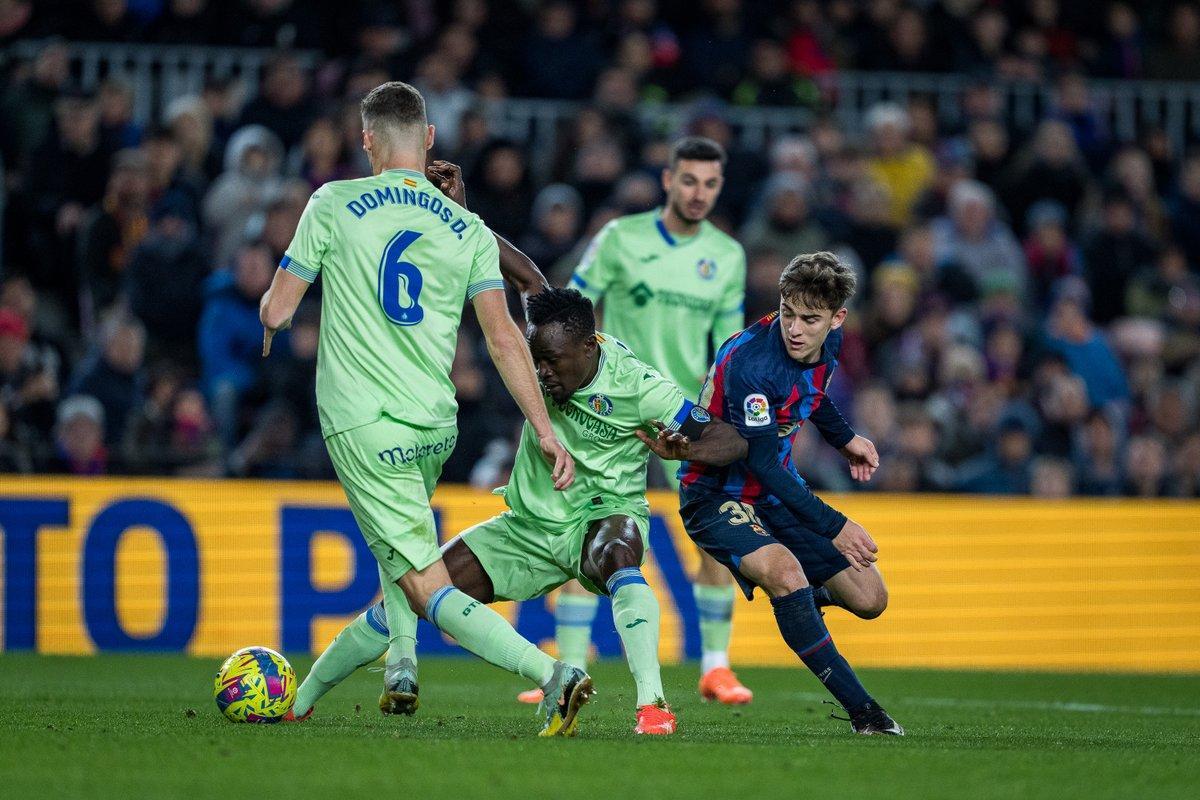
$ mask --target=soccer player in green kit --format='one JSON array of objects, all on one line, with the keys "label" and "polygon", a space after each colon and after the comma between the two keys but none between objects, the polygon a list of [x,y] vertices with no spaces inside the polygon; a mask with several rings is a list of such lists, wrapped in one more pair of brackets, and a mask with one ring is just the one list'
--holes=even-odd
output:
[{"label": "soccer player in green kit", "polygon": [[[721,344],[744,327],[745,257],[742,246],[706,220],[721,193],[726,154],[718,143],[702,137],[684,137],[673,146],[669,165],[661,177],[667,200],[661,209],[619,218],[606,225],[590,244],[570,283],[602,307],[603,329],[624,342],[639,357],[684,390],[686,397],[697,399],[713,355]],[[748,704],[753,696],[729,668],[728,652],[736,590],[728,572],[701,550],[700,565],[692,586],[700,621],[702,657],[699,690],[703,698],[729,704]],[[596,598],[574,583],[566,585],[555,607],[557,642],[561,659],[581,667],[586,666],[592,624],[597,608]],[[678,490],[677,462],[661,462],[669,485]],[[539,702],[537,689],[519,695],[523,702]]]},{"label": "soccer player in green kit", "polygon": [[391,82],[375,88],[362,100],[363,145],[372,165],[373,177],[328,183],[313,194],[260,309],[266,356],[275,333],[287,327],[311,281],[324,274],[316,391],[322,434],[356,520],[378,563],[390,632],[381,703],[402,714],[416,708],[415,636],[418,612],[477,656],[533,681],[545,691],[543,736],[573,731],[577,714],[592,692],[591,680],[581,669],[551,658],[521,636],[502,617],[454,587],[442,560],[429,503],[440,469],[456,443],[456,405],[449,372],[463,305],[472,301],[495,365],[528,421],[536,457],[548,459],[545,491],[566,490],[574,480],[574,464],[553,430],[525,342],[507,310],[495,238],[481,220],[441,194],[424,176],[425,159],[434,137],[420,92],[405,83]]},{"label": "soccer player in green kit", "polygon": [[[647,549],[649,510],[645,497],[648,451],[641,445],[657,445],[645,432],[652,426],[659,428],[658,441],[689,441],[689,456],[719,466],[744,457],[747,446],[731,425],[713,421],[684,397],[682,391],[635,357],[621,342],[596,332],[591,302],[573,289],[546,289],[527,298],[528,342],[540,381],[551,402],[550,417],[554,431],[576,457],[576,482],[563,492],[552,491],[548,465],[538,454],[537,435],[529,423],[524,426],[509,485],[500,490],[510,510],[463,532],[444,546],[444,559],[455,586],[477,601],[524,600],[545,595],[569,580],[578,580],[592,592],[611,596],[614,618],[637,689],[635,733],[661,735],[675,732],[676,719],[665,702],[658,661],[659,606],[640,569]],[[386,645],[385,604],[379,602],[350,623],[318,659],[298,691],[296,708],[306,714],[320,697],[359,667],[381,656]]]}]

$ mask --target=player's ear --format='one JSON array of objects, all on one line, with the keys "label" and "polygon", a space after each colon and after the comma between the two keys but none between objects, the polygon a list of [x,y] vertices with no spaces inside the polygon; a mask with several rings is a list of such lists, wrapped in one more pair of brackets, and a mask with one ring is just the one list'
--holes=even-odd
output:
[{"label": "player's ear", "polygon": [[848,309],[846,307],[842,307],[833,315],[831,325],[831,331],[840,328],[844,322],[848,313]]},{"label": "player's ear", "polygon": [[427,151],[433,148],[435,137],[435,128],[433,124],[428,124],[425,139],[425,148]]},{"label": "player's ear", "polygon": [[362,132],[362,148],[365,152],[370,153],[373,143],[373,133],[370,131],[364,128]]},{"label": "player's ear", "polygon": [[661,178],[661,182],[664,193],[669,193],[671,183],[672,173],[671,168],[667,167],[662,169]]}]

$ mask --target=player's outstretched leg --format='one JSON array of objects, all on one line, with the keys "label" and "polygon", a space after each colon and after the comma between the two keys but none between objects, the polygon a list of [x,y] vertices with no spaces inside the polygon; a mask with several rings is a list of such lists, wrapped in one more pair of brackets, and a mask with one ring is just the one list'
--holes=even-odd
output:
[{"label": "player's outstretched leg", "polygon": [[762,547],[742,559],[739,571],[769,593],[778,627],[785,641],[849,714],[853,730],[860,734],[878,734],[903,735],[904,731],[869,695],[846,660],[838,651],[814,603],[812,591],[796,558],[782,545],[775,543]]},{"label": "player's outstretched leg", "polygon": [[590,698],[593,691],[590,677],[582,670],[552,658],[516,632],[506,620],[494,611],[453,586],[444,563],[440,560],[422,570],[408,571],[399,581],[412,606],[423,609],[425,618],[457,641],[461,646],[492,664],[528,678],[543,689],[546,699],[543,705],[545,720],[541,736],[575,735],[578,711]]},{"label": "player's outstretched leg", "polygon": [[[555,635],[560,660],[586,671],[591,641],[591,632],[598,605],[598,598],[574,580],[563,585],[558,594],[554,610],[555,622]],[[534,688],[517,694],[518,702],[537,704],[543,700],[540,689]]]},{"label": "player's outstretched leg", "polygon": [[702,655],[699,691],[705,701],[715,700],[728,705],[742,705],[752,702],[753,693],[741,683],[730,667],[728,652],[732,629],[732,617],[737,590],[727,570],[706,553],[700,549],[700,567],[692,588],[699,616]]},{"label": "player's outstretched leg", "polygon": [[636,734],[664,735],[674,733],[677,720],[665,702],[658,656],[660,611],[657,599],[640,570],[644,550],[641,534],[634,520],[624,515],[614,515],[594,523],[585,543],[581,566],[590,581],[605,585],[611,598],[614,623],[622,642],[637,691]]},{"label": "player's outstretched leg", "polygon": [[379,706],[382,713],[392,715],[413,715],[419,707],[419,688],[417,678],[416,635],[418,618],[411,608],[405,595],[398,585],[388,580],[387,576],[381,569],[380,574],[388,635],[387,655],[384,672],[384,688],[379,699]]},{"label": "player's outstretched leg", "polygon": [[311,714],[316,702],[334,687],[343,681],[357,669],[380,658],[388,650],[388,639],[384,609],[381,603],[377,603],[350,622],[320,655],[298,689],[294,706],[290,713],[291,721],[302,721]]}]

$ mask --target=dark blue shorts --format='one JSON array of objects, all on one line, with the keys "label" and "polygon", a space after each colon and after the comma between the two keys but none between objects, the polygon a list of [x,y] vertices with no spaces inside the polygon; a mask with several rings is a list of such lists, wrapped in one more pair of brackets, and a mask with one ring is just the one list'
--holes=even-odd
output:
[{"label": "dark blue shorts", "polygon": [[730,570],[748,599],[752,599],[754,584],[740,573],[739,564],[744,557],[766,545],[774,543],[782,544],[797,558],[808,581],[814,586],[819,586],[833,576],[850,566],[849,562],[834,546],[831,540],[804,526],[782,505],[752,505],[740,503],[723,494],[704,492],[686,488],[681,491],[680,514],[688,534],[699,546]]}]

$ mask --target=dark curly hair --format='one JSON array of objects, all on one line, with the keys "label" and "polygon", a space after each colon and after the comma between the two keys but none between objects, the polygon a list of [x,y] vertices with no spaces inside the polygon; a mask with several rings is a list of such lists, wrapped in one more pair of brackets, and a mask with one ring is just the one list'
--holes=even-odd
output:
[{"label": "dark curly hair", "polygon": [[813,308],[837,311],[844,307],[856,289],[857,279],[853,269],[840,261],[836,255],[829,251],[797,255],[782,272],[779,282],[780,291],[783,298],[790,301],[795,300]]},{"label": "dark curly hair", "polygon": [[566,332],[577,339],[582,339],[595,334],[595,320],[592,301],[575,289],[559,288],[548,288],[528,298],[526,313],[528,321],[531,325],[540,327],[552,323],[560,323]]}]

